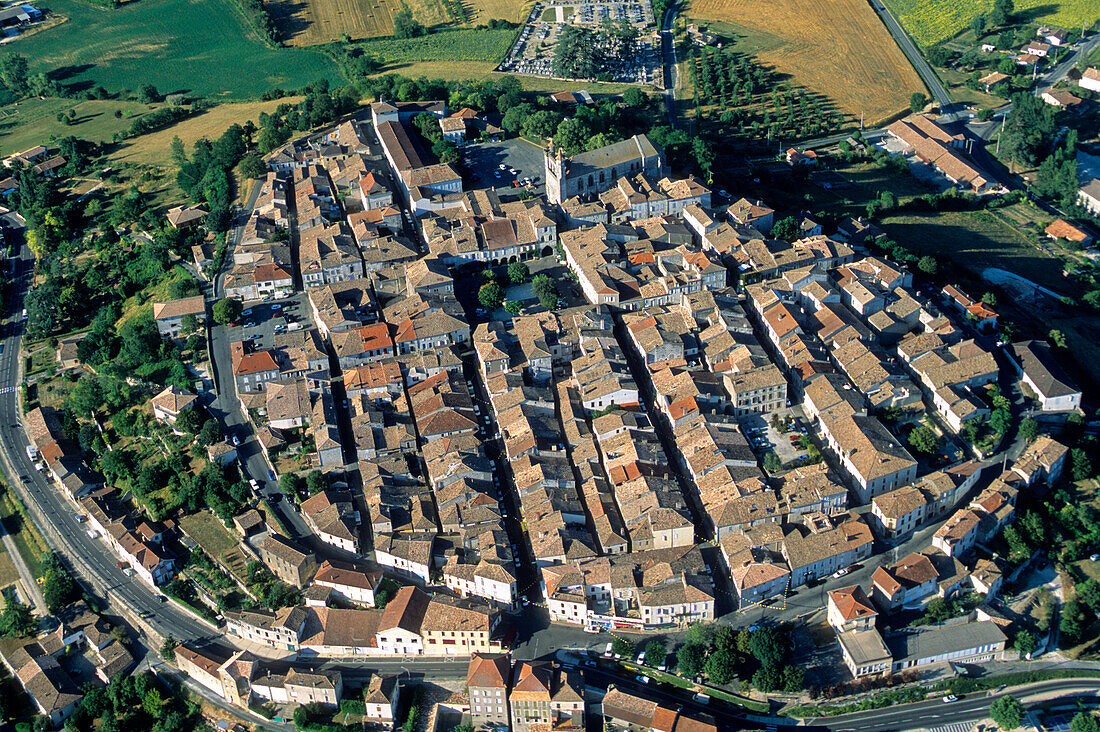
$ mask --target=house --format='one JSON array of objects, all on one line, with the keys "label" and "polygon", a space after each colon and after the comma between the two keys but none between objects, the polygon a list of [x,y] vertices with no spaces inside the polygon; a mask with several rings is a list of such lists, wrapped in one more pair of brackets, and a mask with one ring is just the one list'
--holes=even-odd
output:
[{"label": "house", "polygon": [[829,592],[828,598],[827,621],[835,628],[838,633],[856,630],[874,629],[878,613],[859,584],[835,590]]},{"label": "house", "polygon": [[1055,240],[1062,239],[1079,245],[1083,247],[1089,247],[1093,242],[1094,238],[1090,231],[1083,226],[1058,217],[1044,230],[1048,237]]},{"label": "house", "polygon": [[30,641],[10,649],[6,648],[0,653],[0,659],[11,675],[27,694],[37,712],[49,718],[51,728],[61,726],[74,712],[83,695],[76,683],[51,654],[47,652],[37,641]]},{"label": "house", "polygon": [[261,542],[257,548],[261,560],[277,578],[297,588],[304,588],[314,574],[317,567],[313,554],[293,541],[272,532]]},{"label": "house", "polygon": [[1090,67],[1084,70],[1078,82],[1079,86],[1085,89],[1096,92],[1100,92],[1100,68]]},{"label": "house", "polygon": [[796,148],[789,148],[785,153],[785,159],[788,164],[793,167],[802,166],[811,166],[816,164],[817,160],[817,153],[812,150],[799,150]]},{"label": "house", "polygon": [[1069,451],[1067,447],[1046,435],[1042,435],[1030,444],[1017,459],[1013,465],[1012,471],[1023,479],[1028,486],[1043,482],[1053,485],[1058,481],[1062,474],[1067,456]]},{"label": "house", "polygon": [[475,728],[494,726],[510,728],[509,715],[508,685],[511,671],[508,656],[501,654],[487,654],[473,653],[470,658],[467,674],[466,686],[469,697],[470,713]]},{"label": "house", "polygon": [[1046,58],[1050,52],[1051,46],[1050,44],[1034,41],[1022,50],[1029,55],[1041,58]]},{"label": "house", "polygon": [[451,116],[440,118],[438,121],[442,134],[444,140],[456,145],[461,145],[465,143],[466,139],[466,125],[465,120]]},{"label": "house", "polygon": [[153,317],[157,325],[158,331],[162,337],[177,338],[184,334],[183,323],[184,319],[189,317],[193,319],[197,328],[206,323],[206,312],[204,296],[197,295],[166,302],[158,302],[153,304]]},{"label": "house", "polygon": [[578,105],[590,105],[594,103],[593,98],[590,93],[584,90],[574,92],[570,91],[564,91],[555,93],[548,95],[551,101],[558,104],[577,106]]},{"label": "house", "polygon": [[1078,202],[1086,211],[1095,216],[1100,216],[1100,179],[1094,178],[1079,189],[1078,196]]},{"label": "house", "polygon": [[185,391],[176,386],[172,385],[163,390],[151,400],[153,414],[156,419],[173,427],[181,412],[192,407],[197,403],[198,397],[194,394]]},{"label": "house", "polygon": [[375,607],[375,593],[382,580],[381,572],[374,570],[362,570],[350,564],[333,560],[326,560],[318,568],[313,578],[313,584],[331,589],[334,593],[349,601],[369,607]]},{"label": "house", "polygon": [[54,178],[60,175],[62,169],[67,162],[65,158],[61,156],[55,156],[34,166],[33,170],[47,178]]},{"label": "house", "polygon": [[184,229],[203,224],[202,223],[208,212],[201,206],[178,206],[168,210],[166,218],[170,226],[175,229]]},{"label": "house", "polygon": [[1010,78],[1009,75],[997,71],[993,71],[980,78],[978,82],[986,93],[990,93],[997,86]]},{"label": "house", "polygon": [[922,553],[914,552],[892,565],[884,565],[877,568],[872,576],[872,595],[876,603],[885,610],[892,610],[917,601],[937,592],[938,586],[939,574],[929,557]]},{"label": "house", "polygon": [[1045,342],[1030,340],[1011,344],[1004,352],[1016,368],[1023,382],[1039,402],[1043,411],[1072,411],[1081,408],[1082,392],[1065,372]]},{"label": "house", "polygon": [[713,33],[701,28],[698,24],[692,23],[687,26],[687,33],[693,44],[700,46],[708,46],[717,43],[717,36]]},{"label": "house", "polygon": [[347,491],[341,491],[329,488],[318,493],[301,503],[301,511],[307,523],[321,541],[353,554],[359,554],[359,513],[354,508],[351,493]]},{"label": "house", "polygon": [[1065,90],[1059,89],[1053,89],[1045,91],[1041,95],[1041,99],[1046,103],[1060,109],[1075,109],[1084,103],[1082,99]]}]

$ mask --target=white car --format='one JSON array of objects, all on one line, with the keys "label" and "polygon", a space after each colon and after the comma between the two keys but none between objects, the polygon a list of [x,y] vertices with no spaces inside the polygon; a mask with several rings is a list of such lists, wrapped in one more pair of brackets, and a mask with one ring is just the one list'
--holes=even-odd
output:
[{"label": "white car", "polygon": [[849,573],[849,568],[842,568],[830,576],[835,579],[842,577]]}]

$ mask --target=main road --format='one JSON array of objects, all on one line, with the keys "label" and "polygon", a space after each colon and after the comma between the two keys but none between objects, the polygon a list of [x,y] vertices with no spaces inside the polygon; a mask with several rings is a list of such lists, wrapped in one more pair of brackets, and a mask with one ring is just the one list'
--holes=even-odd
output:
[{"label": "main road", "polygon": [[940,108],[941,114],[948,114],[952,103],[949,94],[929,64],[890,11],[881,0],[869,0],[873,8],[881,19],[899,47],[906,56]]},{"label": "main road", "polygon": [[76,506],[46,477],[39,472],[27,455],[28,440],[22,424],[18,394],[22,384],[22,360],[19,355],[24,326],[20,315],[33,264],[24,246],[13,260],[15,269],[9,284],[7,318],[3,325],[2,349],[5,360],[0,366],[0,458],[16,493],[47,542],[65,558],[73,569],[103,597],[133,616],[142,617],[161,636],[171,635],[182,640],[201,641],[220,636],[214,627],[196,618],[118,567],[117,559],[101,539],[92,537],[78,515]]}]

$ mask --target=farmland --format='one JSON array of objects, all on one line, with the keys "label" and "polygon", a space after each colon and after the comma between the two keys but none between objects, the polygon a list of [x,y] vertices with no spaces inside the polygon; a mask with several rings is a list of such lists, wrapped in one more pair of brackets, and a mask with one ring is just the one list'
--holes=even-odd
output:
[{"label": "farmland", "polygon": [[[978,15],[987,13],[993,8],[993,0],[883,0],[915,42],[923,46],[928,46],[947,40],[969,27],[973,18]],[[1042,23],[1077,29],[1095,23],[1098,18],[1095,0],[1015,0],[1016,18],[1035,23]]]},{"label": "farmland", "polygon": [[[74,135],[93,142],[109,142],[114,133],[128,129],[134,119],[163,105],[146,105],[131,101],[98,100],[78,101],[69,99],[49,98],[29,98],[20,102],[6,106],[0,119],[0,154],[5,155],[20,151],[41,143],[52,135],[59,137]],[[57,113],[72,110],[76,113],[71,125],[67,125],[57,120]],[[116,112],[122,112],[120,119],[115,117]]]},{"label": "farmland", "polygon": [[873,125],[907,108],[910,94],[925,90],[918,77],[868,4],[862,0],[840,0],[831,4],[812,0],[692,0],[683,14],[706,25],[714,22],[717,31],[725,35],[725,28],[730,28],[735,52],[753,54],[758,62],[787,77],[790,85],[804,88],[831,101],[840,111],[857,120],[863,113],[866,124]]},{"label": "farmland", "polygon": [[[513,30],[464,30],[444,31],[413,39],[373,39],[362,41],[357,45],[366,53],[376,55],[384,62],[386,72],[397,71],[403,73],[401,65],[434,61],[498,63],[506,53],[515,35]],[[447,71],[440,63],[436,69],[441,73]],[[428,76],[438,76],[433,72]]]},{"label": "farmland", "polygon": [[99,84],[112,93],[136,89],[143,84],[153,84],[162,93],[180,92],[221,101],[255,97],[276,86],[290,89],[299,88],[319,78],[340,79],[333,63],[322,54],[300,49],[269,48],[256,38],[234,5],[227,0],[144,0],[112,9],[99,8],[76,0],[51,0],[50,9],[68,18],[68,22],[7,44],[6,49],[28,57],[32,72],[62,70],[58,80],[84,89]]},{"label": "farmland", "polygon": [[483,24],[492,19],[521,20],[525,3],[518,0],[276,0],[269,7],[287,43],[298,47],[335,41],[345,34],[354,39],[387,36],[393,33],[393,16],[405,6],[419,22],[429,27],[447,24]]}]

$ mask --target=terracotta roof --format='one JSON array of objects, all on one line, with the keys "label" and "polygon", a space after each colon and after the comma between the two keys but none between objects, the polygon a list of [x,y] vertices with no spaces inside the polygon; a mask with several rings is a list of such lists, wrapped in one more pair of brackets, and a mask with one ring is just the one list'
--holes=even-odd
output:
[{"label": "terracotta roof", "polygon": [[844,619],[848,621],[871,617],[878,615],[862,588],[857,585],[841,588],[830,592],[829,597],[836,606]]}]

